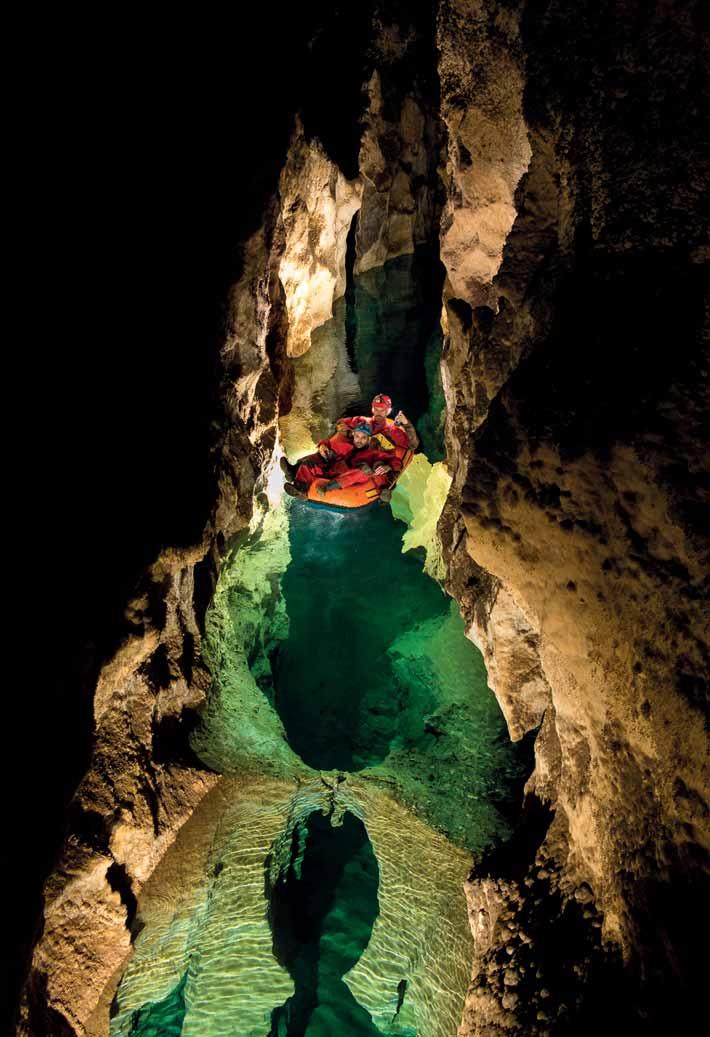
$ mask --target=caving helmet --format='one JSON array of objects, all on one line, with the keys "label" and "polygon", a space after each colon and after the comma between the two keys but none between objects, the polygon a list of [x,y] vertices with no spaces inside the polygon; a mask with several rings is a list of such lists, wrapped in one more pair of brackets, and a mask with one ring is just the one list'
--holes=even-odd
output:
[{"label": "caving helmet", "polygon": [[390,397],[385,394],[376,394],[372,401],[372,407],[378,406],[387,408],[386,414],[389,414],[392,408],[392,402]]}]

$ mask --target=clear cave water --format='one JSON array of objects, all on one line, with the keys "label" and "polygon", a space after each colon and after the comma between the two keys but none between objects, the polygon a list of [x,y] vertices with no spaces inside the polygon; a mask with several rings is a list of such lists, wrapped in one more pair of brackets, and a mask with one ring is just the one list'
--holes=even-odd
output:
[{"label": "clear cave water", "polygon": [[[402,532],[388,507],[375,506],[344,514],[295,504],[290,517],[291,563],[281,584],[290,619],[289,637],[280,647],[274,668],[275,702],[293,749],[314,769],[356,771],[384,760],[395,743],[403,744],[436,708],[440,697],[435,674],[422,658],[417,669],[403,666],[403,655],[394,647],[405,633],[449,618],[449,602],[437,584],[423,573],[421,558],[401,551]],[[439,734],[433,722],[423,736],[434,744]],[[466,673],[467,643],[463,637],[463,677]]]},{"label": "clear cave water", "polygon": [[[404,519],[426,504],[427,461],[421,464],[418,506],[413,491],[395,490],[392,504],[347,511],[282,497],[240,541],[225,564],[207,622],[207,640],[215,682],[192,742],[194,750],[210,767],[227,775],[271,775],[286,791],[262,806],[258,797],[219,821],[195,903],[151,935],[149,926],[138,936],[132,968],[122,981],[113,1008],[112,1037],[210,1037],[228,1032],[236,1037],[436,1037],[458,1026],[468,977],[466,908],[460,889],[472,854],[508,837],[530,763],[530,745],[511,745],[478,649],[467,639],[457,606],[425,570],[425,549],[403,550]],[[439,378],[441,281],[437,261],[424,251],[352,278],[330,321],[314,333],[312,350],[296,361],[295,411],[284,424],[317,442],[341,414],[367,413],[374,392],[387,392],[416,424],[428,463],[442,461],[444,400]],[[457,936],[439,934],[459,971],[428,979],[422,964],[438,926],[437,910],[453,902]],[[323,805],[331,787],[347,789],[357,778],[352,810]],[[401,898],[399,917],[390,912],[383,932],[383,897]],[[161,996],[148,997],[150,968],[161,974]],[[246,924],[240,898],[247,887],[252,921]],[[423,874],[416,897],[408,888],[419,865]]]},{"label": "clear cave water", "polygon": [[352,1037],[378,1037],[379,1032],[365,1009],[359,1005],[342,977],[359,959],[368,944],[378,909],[378,865],[363,823],[348,812],[336,828],[323,813],[312,813],[304,824],[294,831],[291,859],[270,893],[269,919],[274,937],[274,955],[288,970],[295,982],[295,991],[285,1004],[274,1010],[270,1037],[329,1037],[336,1032]]},{"label": "clear cave water", "polygon": [[148,1002],[134,1014],[129,1031],[130,1037],[181,1037],[186,1007],[184,997],[187,974],[184,974],[174,989],[162,1000],[154,1003]]}]

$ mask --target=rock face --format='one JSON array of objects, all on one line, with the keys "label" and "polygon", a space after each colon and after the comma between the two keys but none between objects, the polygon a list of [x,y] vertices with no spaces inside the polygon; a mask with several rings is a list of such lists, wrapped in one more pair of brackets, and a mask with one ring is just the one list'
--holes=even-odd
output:
[{"label": "rock face", "polygon": [[[527,788],[531,811],[539,815],[515,865],[482,861],[467,890],[472,912],[487,919],[462,1034],[590,1030],[605,1017],[593,994],[599,962],[605,960],[607,990],[628,980],[626,1027],[685,1033],[698,995],[697,956],[690,918],[706,887],[707,807],[706,737],[702,715],[707,690],[707,542],[701,533],[708,472],[701,426],[708,408],[707,361],[703,354],[701,158],[693,152],[700,137],[693,88],[700,55],[690,8],[651,12],[632,2],[614,10],[614,29],[606,32],[607,7],[567,10],[552,2],[524,12],[515,46],[525,55],[524,114],[533,155],[515,196],[517,213],[496,276],[480,275],[488,301],[469,286],[447,302],[449,337],[444,357],[454,489],[440,528],[449,555],[449,588],[460,600],[514,737],[537,727],[536,768]],[[554,945],[565,928],[571,932],[565,953],[580,982],[571,1000],[563,976],[552,980],[532,929]],[[464,4],[440,13],[440,34],[455,36],[465,10],[478,35],[484,31],[480,4]],[[441,247],[452,287],[458,284],[445,224]],[[501,146],[515,163],[519,136],[512,125]],[[640,121],[654,128],[643,151],[637,146]],[[489,123],[479,122],[478,147],[489,147]],[[496,72],[484,59],[475,69],[484,78]],[[447,186],[457,204],[456,177]]]},{"label": "rock face", "polygon": [[191,713],[201,703],[208,678],[200,660],[194,570],[203,553],[197,548],[192,552],[168,552],[154,564],[146,581],[144,595],[130,603],[133,633],[101,674],[94,701],[95,739],[91,765],[72,802],[70,832],[60,863],[45,887],[44,931],[33,958],[25,1005],[25,1033],[81,1032],[99,996],[128,951],[137,894],[181,826],[216,779],[192,760],[184,737]]},{"label": "rock face", "polygon": [[415,247],[435,243],[443,198],[438,170],[443,147],[443,126],[436,101],[436,74],[428,24],[421,11],[409,11],[410,21],[399,11],[400,21],[393,22],[384,4],[376,16],[369,56],[370,76],[365,89],[366,102],[359,156],[359,168],[364,185],[362,207],[357,225],[355,274],[362,273],[400,255],[413,253]]},{"label": "rock face", "polygon": [[279,263],[279,277],[284,290],[288,320],[287,351],[290,356],[300,356],[310,348],[312,331],[331,318],[333,301],[345,294],[345,267],[347,238],[353,216],[361,206],[362,184],[358,179],[349,182],[326,154],[317,140],[306,141],[302,124],[298,120],[287,159],[281,176],[279,192],[285,245]]},{"label": "rock face", "polygon": [[491,284],[500,267],[503,248],[517,214],[514,202],[516,188],[530,161],[531,151],[522,110],[524,60],[519,35],[520,10],[511,4],[502,10],[500,4],[467,0],[446,0],[438,8],[438,33],[441,116],[446,126],[448,147],[444,178],[447,196],[441,231],[441,257],[447,269],[451,295],[473,306],[490,304],[496,297]]},{"label": "rock face", "polygon": [[386,98],[381,73],[375,69],[367,88],[368,104],[360,154],[360,168],[364,182],[363,201],[356,238],[357,256],[353,272],[360,274],[400,255],[412,253],[417,246],[430,243],[436,226],[437,210],[437,189],[436,160],[438,152],[438,122],[423,107],[423,102],[408,94],[401,98]]}]

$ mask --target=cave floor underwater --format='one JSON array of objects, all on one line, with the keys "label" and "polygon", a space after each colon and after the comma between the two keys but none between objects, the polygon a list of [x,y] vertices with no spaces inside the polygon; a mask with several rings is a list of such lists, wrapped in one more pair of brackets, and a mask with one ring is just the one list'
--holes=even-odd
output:
[{"label": "cave floor underwater", "polygon": [[[438,376],[440,287],[432,257],[419,252],[352,279],[344,299],[336,301],[333,319],[314,333],[311,351],[297,361],[293,412],[282,422],[283,443],[292,461],[323,435],[340,414],[368,413],[372,394],[386,391],[414,422],[422,438],[422,455],[395,489],[391,506],[380,503],[348,513],[276,495],[226,561],[207,621],[208,656],[216,680],[192,742],[196,754],[225,778],[185,827],[150,881],[139,905],[140,931],[112,1005],[111,1037],[243,1035],[247,1037],[407,1037],[454,1034],[470,974],[471,944],[462,885],[475,853],[507,837],[530,763],[528,746],[511,745],[478,649],[466,638],[458,609],[425,567],[424,547],[403,551],[401,520],[420,519],[427,506],[427,487],[441,482],[443,396]],[[441,493],[428,518],[432,529],[443,498]]]}]

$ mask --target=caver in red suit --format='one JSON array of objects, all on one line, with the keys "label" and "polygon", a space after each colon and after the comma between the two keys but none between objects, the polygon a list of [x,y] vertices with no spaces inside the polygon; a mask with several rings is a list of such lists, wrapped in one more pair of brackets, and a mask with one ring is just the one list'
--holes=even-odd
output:
[{"label": "caver in red suit", "polygon": [[404,427],[388,417],[392,407],[392,400],[387,394],[377,393],[372,400],[372,414],[366,417],[362,416],[357,416],[350,418],[341,418],[338,423],[339,427],[354,429],[358,425],[366,423],[370,428],[373,436],[382,435],[397,448],[405,449],[409,447],[413,449],[418,445],[418,438],[413,427],[405,418],[403,423]]},{"label": "caver in red suit", "polygon": [[381,433],[397,447],[407,448],[409,444],[409,439],[405,430],[388,417],[376,417],[371,415],[366,417],[359,416],[339,419],[338,424],[352,430],[359,425],[366,423],[371,427],[372,435],[375,436]]},{"label": "caver in red suit", "polygon": [[354,444],[343,435],[337,433],[328,439],[324,439],[318,444],[319,448],[325,446],[330,452],[330,458],[323,457],[320,452],[316,452],[299,459],[293,482],[300,489],[306,489],[315,480],[321,478],[331,478],[347,470],[347,462],[355,450]]},{"label": "caver in red suit", "polygon": [[[348,469],[336,473],[330,478],[335,478],[339,487],[343,488],[364,483],[372,479],[376,486],[381,487],[388,485],[394,476],[401,470],[402,462],[390,452],[371,447],[367,447],[360,449],[355,449],[348,461]],[[381,465],[389,465],[389,471],[378,475],[374,474],[376,468]],[[367,466],[370,471],[364,471],[360,465]]]}]

